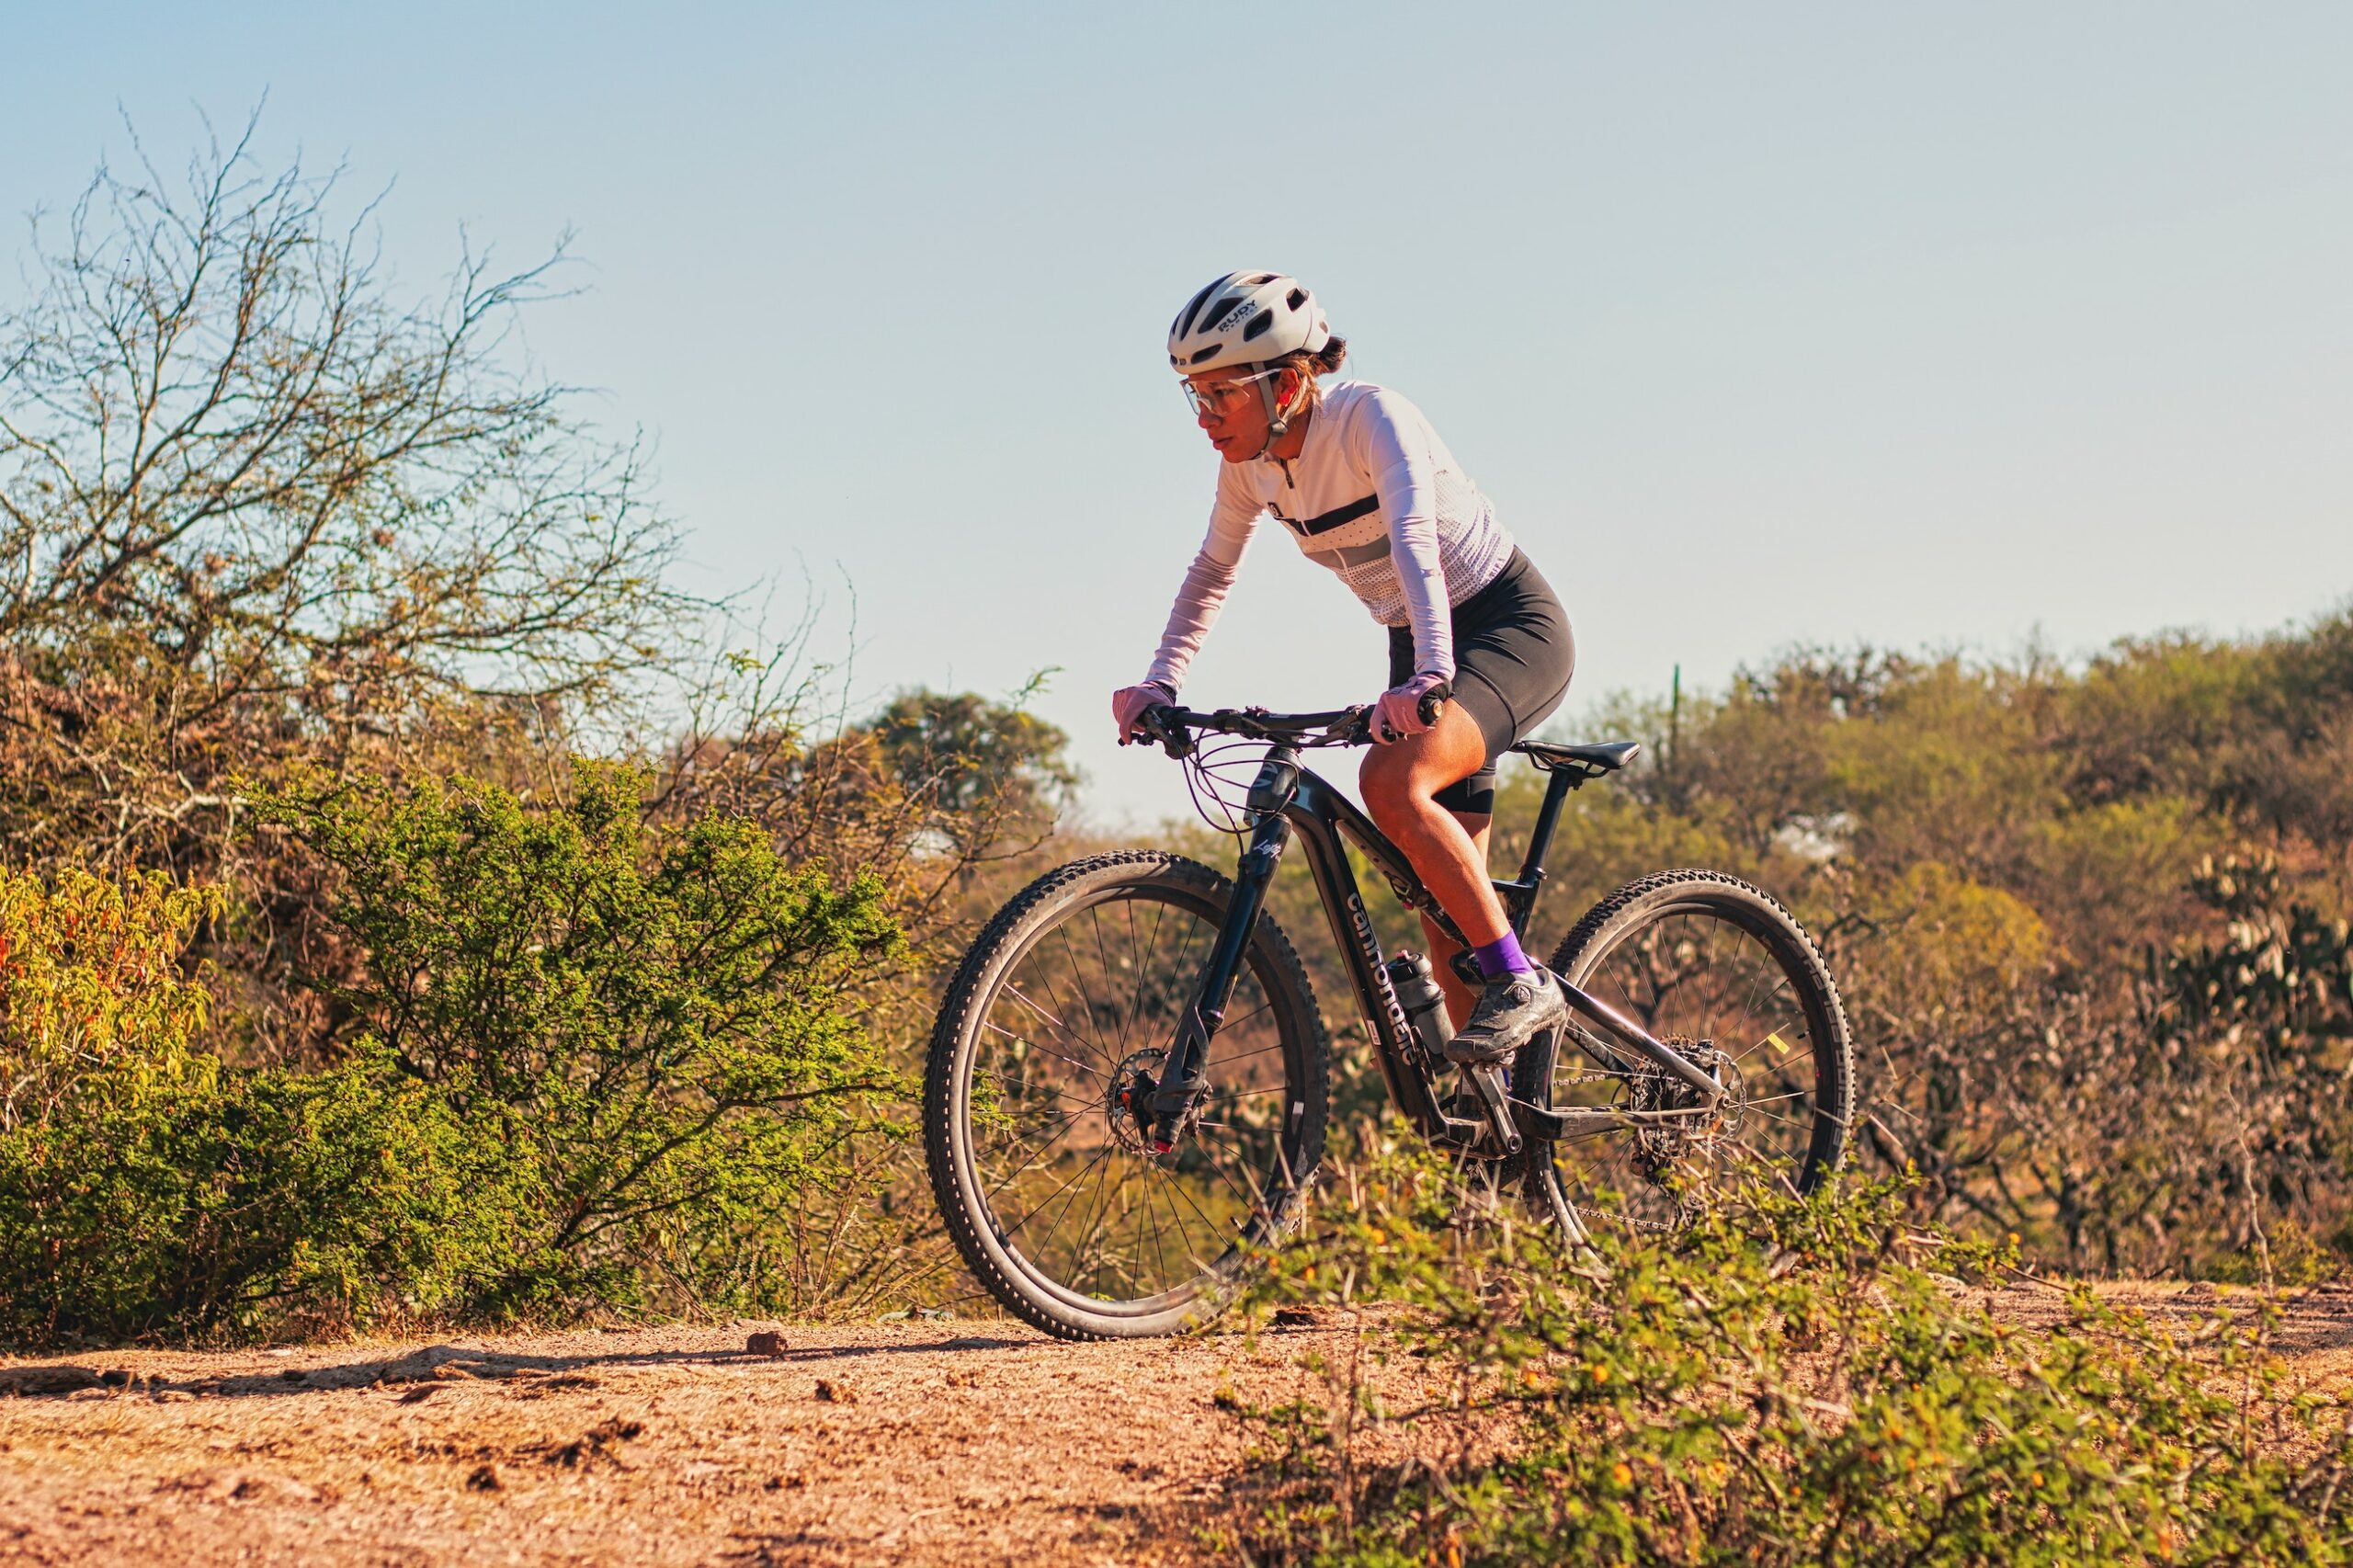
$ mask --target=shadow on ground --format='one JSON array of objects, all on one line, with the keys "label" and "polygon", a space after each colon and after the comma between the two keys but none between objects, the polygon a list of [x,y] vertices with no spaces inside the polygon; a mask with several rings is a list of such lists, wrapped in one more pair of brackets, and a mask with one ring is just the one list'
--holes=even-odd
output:
[{"label": "shadow on ground", "polygon": [[539,1354],[500,1351],[443,1344],[383,1357],[276,1371],[191,1378],[150,1375],[65,1358],[0,1368],[0,1395],[63,1395],[88,1388],[134,1388],[150,1392],[176,1392],[218,1397],[289,1397],[309,1392],[405,1384],[453,1384],[467,1381],[545,1381],[548,1388],[580,1387],[596,1369],[695,1365],[802,1367],[881,1356],[956,1354],[1028,1348],[1035,1340],[976,1335],[877,1345],[786,1346],[770,1354],[739,1350],[617,1350],[592,1354]]}]

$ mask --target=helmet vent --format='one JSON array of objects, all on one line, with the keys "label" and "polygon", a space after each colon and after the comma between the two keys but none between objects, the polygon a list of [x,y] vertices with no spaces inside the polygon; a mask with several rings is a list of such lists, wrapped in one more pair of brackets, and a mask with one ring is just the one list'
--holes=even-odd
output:
[{"label": "helmet vent", "polygon": [[1292,311],[1296,311],[1302,307],[1309,297],[1303,289],[1293,288],[1286,297],[1286,306]]},{"label": "helmet vent", "polygon": [[1213,282],[1203,289],[1188,302],[1172,331],[1172,335],[1180,336],[1190,329],[1196,317],[1208,299],[1218,289],[1218,284]]},{"label": "helmet vent", "polygon": [[1244,341],[1254,341],[1267,333],[1274,324],[1274,312],[1270,309],[1260,311],[1244,329],[1241,335]]},{"label": "helmet vent", "polygon": [[1250,279],[1250,286],[1255,287],[1260,286],[1276,280],[1279,275],[1269,273],[1264,273],[1256,276]]}]

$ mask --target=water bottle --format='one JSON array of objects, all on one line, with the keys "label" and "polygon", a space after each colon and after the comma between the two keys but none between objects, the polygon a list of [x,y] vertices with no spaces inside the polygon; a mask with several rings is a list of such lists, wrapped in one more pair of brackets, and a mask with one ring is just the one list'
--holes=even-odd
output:
[{"label": "water bottle", "polygon": [[1417,1038],[1431,1061],[1438,1062],[1453,1031],[1446,1009],[1443,993],[1436,980],[1431,961],[1421,953],[1406,948],[1383,966],[1402,1007]]}]

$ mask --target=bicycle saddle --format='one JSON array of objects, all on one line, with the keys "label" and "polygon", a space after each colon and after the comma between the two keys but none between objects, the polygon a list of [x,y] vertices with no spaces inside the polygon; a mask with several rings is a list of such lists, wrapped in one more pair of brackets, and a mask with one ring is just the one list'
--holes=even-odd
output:
[{"label": "bicycle saddle", "polygon": [[1540,772],[1564,767],[1592,778],[1622,767],[1641,751],[1640,743],[1623,741],[1587,744],[1563,745],[1525,740],[1509,748],[1526,755]]}]

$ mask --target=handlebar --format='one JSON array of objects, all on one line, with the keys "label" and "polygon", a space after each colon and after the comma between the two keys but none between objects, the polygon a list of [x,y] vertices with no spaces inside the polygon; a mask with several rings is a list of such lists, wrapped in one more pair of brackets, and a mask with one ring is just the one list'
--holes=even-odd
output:
[{"label": "handlebar", "polygon": [[[1154,705],[1139,717],[1137,727],[1160,743],[1170,757],[1185,757],[1192,749],[1195,732],[1213,732],[1284,744],[1310,746],[1359,745],[1372,744],[1373,705],[1358,705],[1338,710],[1302,713],[1278,713],[1256,708],[1199,711],[1171,705]],[[1443,686],[1423,695],[1417,707],[1424,723],[1434,723],[1451,693]]]},{"label": "handlebar", "polygon": [[1170,756],[1182,756],[1190,752],[1195,733],[1217,733],[1286,744],[1348,745],[1370,744],[1370,706],[1360,706],[1320,712],[1286,714],[1254,709],[1200,711],[1170,705],[1156,705],[1141,715],[1137,727],[1160,742]]}]

